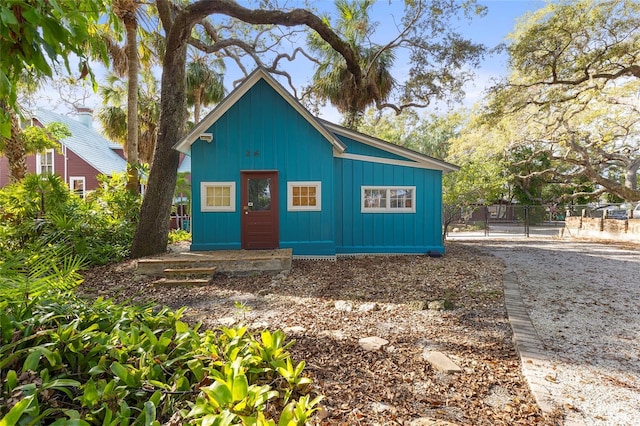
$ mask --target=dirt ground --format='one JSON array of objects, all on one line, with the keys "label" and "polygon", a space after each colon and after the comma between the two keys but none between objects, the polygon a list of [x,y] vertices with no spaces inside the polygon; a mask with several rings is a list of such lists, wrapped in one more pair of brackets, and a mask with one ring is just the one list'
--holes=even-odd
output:
[{"label": "dirt ground", "polygon": [[[135,260],[88,270],[79,292],[91,297],[100,296],[135,302],[152,301],[175,308],[187,306],[187,318],[211,328],[242,322],[254,329],[284,329],[296,343],[291,349],[294,360],[306,360],[308,374],[313,379],[316,392],[324,395],[323,408],[314,420],[317,425],[424,425],[453,423],[459,425],[537,425],[558,424],[561,418],[543,418],[522,376],[520,361],[514,346],[504,304],[502,277],[504,266],[500,260],[470,247],[448,242],[446,255],[440,259],[423,256],[373,256],[324,261],[294,260],[291,273],[274,276],[232,277],[216,275],[210,285],[190,288],[155,288],[149,278],[140,279],[135,276]],[[443,353],[463,369],[460,373],[448,374],[437,371],[424,359],[424,353],[435,350]],[[378,351],[366,351],[358,345],[360,338],[378,336],[390,342]],[[446,310],[428,309],[429,302],[440,300],[453,307]]]}]

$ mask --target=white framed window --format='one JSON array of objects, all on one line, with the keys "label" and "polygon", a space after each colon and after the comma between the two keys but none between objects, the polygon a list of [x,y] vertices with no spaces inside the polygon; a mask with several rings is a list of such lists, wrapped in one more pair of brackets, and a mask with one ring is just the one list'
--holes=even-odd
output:
[{"label": "white framed window", "polygon": [[234,212],[236,209],[236,182],[201,182],[201,212]]},{"label": "white framed window", "polygon": [[48,150],[41,152],[36,153],[36,174],[54,174],[54,149],[48,149]]},{"label": "white framed window", "polygon": [[288,201],[288,211],[321,211],[321,181],[299,181],[297,182],[288,182],[287,186],[288,190],[287,203]]},{"label": "white framed window", "polygon": [[415,213],[416,186],[362,186],[361,209],[361,213]]},{"label": "white framed window", "polygon": [[85,198],[86,194],[86,180],[84,176],[71,176],[69,179],[69,186],[71,191],[75,193],[80,197]]}]

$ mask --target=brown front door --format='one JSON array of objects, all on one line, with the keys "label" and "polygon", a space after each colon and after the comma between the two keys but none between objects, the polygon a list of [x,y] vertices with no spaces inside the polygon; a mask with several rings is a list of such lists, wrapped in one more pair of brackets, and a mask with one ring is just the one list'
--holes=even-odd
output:
[{"label": "brown front door", "polygon": [[241,172],[242,219],[241,223],[242,249],[271,249],[278,248],[279,244],[278,195],[278,173],[274,171],[267,171],[255,172]]}]

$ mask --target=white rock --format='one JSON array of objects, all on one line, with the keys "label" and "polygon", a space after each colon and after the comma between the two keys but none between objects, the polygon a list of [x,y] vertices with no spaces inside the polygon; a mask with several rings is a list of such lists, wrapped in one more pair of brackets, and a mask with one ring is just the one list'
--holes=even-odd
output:
[{"label": "white rock", "polygon": [[336,340],[345,340],[346,338],[346,334],[341,330],[324,330],[319,333],[319,336],[332,338]]},{"label": "white rock", "polygon": [[264,330],[269,328],[269,323],[265,321],[257,321],[249,325],[250,330],[251,329],[258,330]]},{"label": "white rock", "polygon": [[377,303],[373,302],[369,303],[364,303],[359,306],[358,310],[361,312],[368,312],[378,310],[378,307]]},{"label": "white rock", "polygon": [[303,334],[306,332],[306,328],[301,326],[292,326],[288,327],[283,327],[283,332],[288,335],[293,334]]},{"label": "white rock", "polygon": [[335,309],[339,311],[350,312],[353,310],[353,305],[351,302],[343,301],[336,301],[334,305]]},{"label": "white rock", "polygon": [[385,345],[389,344],[389,341],[376,336],[367,337],[359,339],[359,343],[360,347],[366,351],[372,351],[372,352],[380,350]]},{"label": "white rock", "polygon": [[444,354],[438,351],[431,351],[426,348],[423,352],[423,357],[435,370],[440,371],[447,373],[453,373],[462,372],[462,369],[456,364],[452,361]]},{"label": "white rock", "polygon": [[429,310],[433,310],[440,311],[445,309],[445,301],[443,300],[436,300],[428,303],[428,308]]},{"label": "white rock", "polygon": [[373,402],[371,405],[371,410],[374,412],[379,413],[388,412],[386,411],[394,412],[396,411],[394,407],[390,405],[380,402]]},{"label": "white rock", "polygon": [[232,317],[224,317],[222,318],[218,318],[217,321],[222,325],[226,327],[231,327],[236,323],[236,319]]}]

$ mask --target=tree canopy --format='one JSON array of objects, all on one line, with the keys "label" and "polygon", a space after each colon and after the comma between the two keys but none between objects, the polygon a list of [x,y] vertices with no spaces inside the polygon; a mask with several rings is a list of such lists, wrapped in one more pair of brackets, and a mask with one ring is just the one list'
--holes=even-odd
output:
[{"label": "tree canopy", "polygon": [[[95,25],[107,9],[107,0],[59,0],[54,2],[46,0],[35,0],[27,2],[0,2],[0,83],[0,98],[5,99],[8,109],[17,113],[18,83],[25,73],[37,79],[43,77],[52,77],[55,64],[62,63],[68,71],[73,65],[69,59],[73,56],[80,59],[76,65],[81,78],[91,73],[88,63],[87,44],[92,44],[97,52],[106,53],[104,46],[100,44],[95,36]],[[7,110],[0,111],[0,136],[11,137],[11,118]]]},{"label": "tree canopy", "polygon": [[[588,193],[577,189],[564,197],[596,196],[607,192],[629,201],[640,201],[640,192],[637,186],[637,175],[640,168],[640,117],[638,109],[638,89],[640,45],[640,4],[634,1],[618,0],[603,2],[596,0],[551,2],[540,10],[525,17],[511,35],[507,48],[510,58],[511,74],[507,81],[495,87],[490,96],[488,117],[494,122],[509,120],[520,129],[509,141],[511,152],[518,152],[513,163],[522,167],[520,177],[523,181],[546,176],[548,182],[584,188],[585,178],[595,184]],[[538,160],[542,155],[549,160],[544,168]],[[537,161],[537,167],[528,167]]]}]

